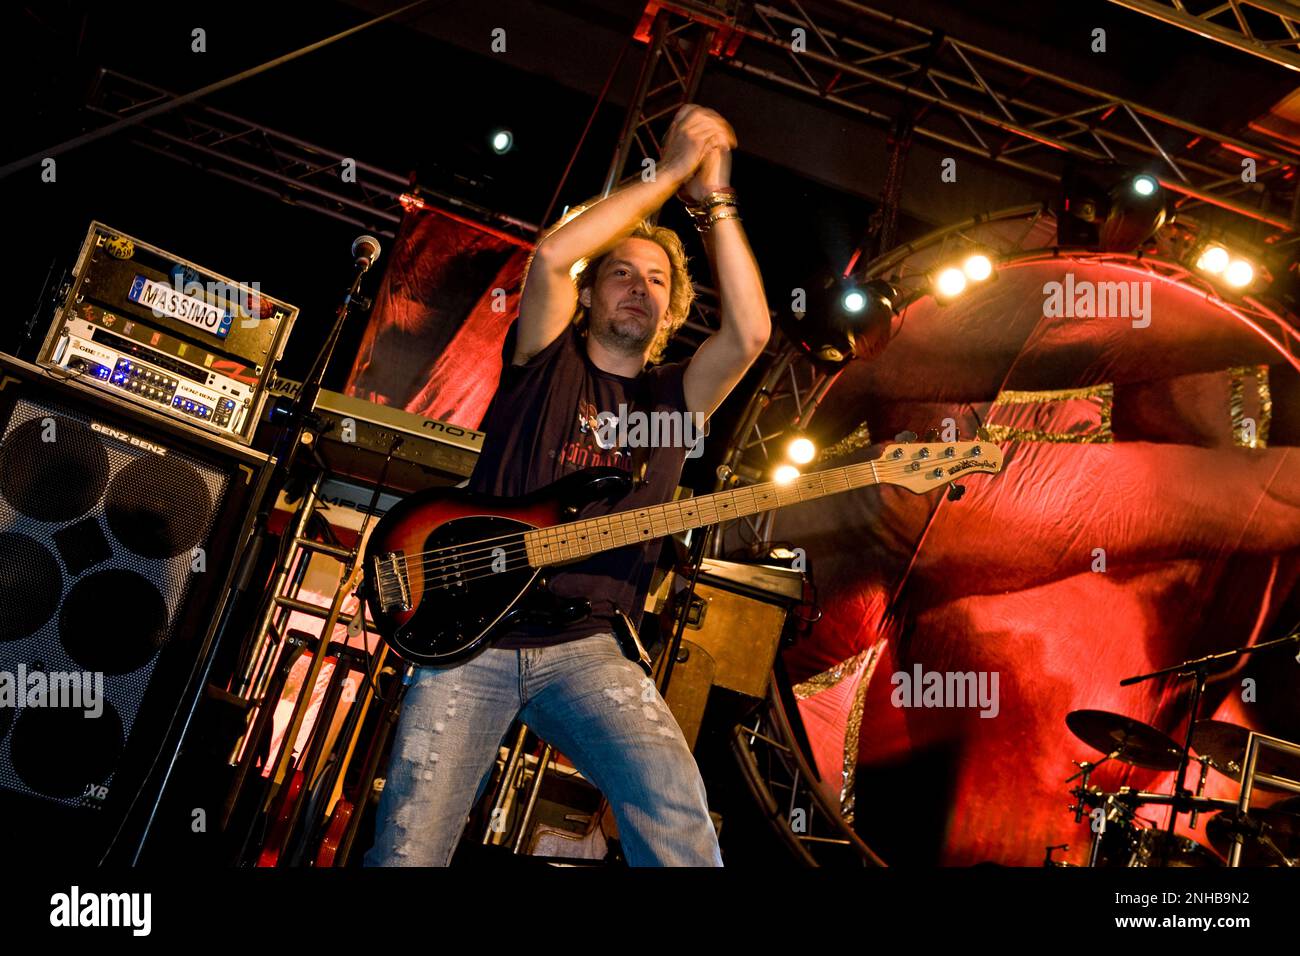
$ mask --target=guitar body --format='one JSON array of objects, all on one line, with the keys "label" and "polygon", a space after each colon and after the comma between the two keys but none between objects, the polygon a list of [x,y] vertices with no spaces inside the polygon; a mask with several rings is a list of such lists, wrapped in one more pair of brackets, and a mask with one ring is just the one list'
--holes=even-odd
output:
[{"label": "guitar body", "polygon": [[366,545],[364,595],[373,620],[385,641],[407,661],[430,666],[454,666],[489,647],[492,635],[521,622],[562,625],[584,617],[591,611],[585,601],[561,601],[546,591],[542,568],[529,565],[519,535],[572,520],[588,502],[619,498],[631,488],[629,473],[605,466],[574,473],[525,497],[502,499],[455,488],[430,489],[405,498],[378,522]]},{"label": "guitar body", "polygon": [[629,473],[608,466],[576,472],[523,498],[505,500],[457,489],[433,489],[404,499],[379,521],[366,546],[364,596],[381,636],[407,661],[432,666],[451,666],[462,662],[490,645],[492,635],[520,623],[569,624],[590,614],[586,600],[561,600],[546,590],[543,569],[606,550],[647,542],[670,534],[869,485],[892,484],[920,494],[949,484],[953,501],[965,490],[953,482],[977,474],[998,472],[1003,464],[1001,450],[987,440],[957,443],[904,443],[888,446],[878,459],[798,477],[789,483],[764,482],[689,499],[616,512],[566,528],[589,502],[622,498],[632,487]]},{"label": "guitar body", "polygon": [[314,865],[319,868],[334,867],[337,854],[350,823],[354,810],[353,805],[345,798],[341,798],[336,805],[321,841]]},{"label": "guitar body", "polygon": [[275,821],[263,843],[257,862],[257,867],[276,867],[279,863],[282,846],[288,838],[291,825],[291,813],[304,784],[305,776],[303,770],[296,770],[289,784],[285,789],[277,807]]}]

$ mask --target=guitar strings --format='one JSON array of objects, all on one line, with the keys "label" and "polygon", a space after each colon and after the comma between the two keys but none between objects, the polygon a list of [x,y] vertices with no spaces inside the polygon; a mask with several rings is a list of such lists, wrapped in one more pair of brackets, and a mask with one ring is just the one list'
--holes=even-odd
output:
[{"label": "guitar strings", "polygon": [[[895,462],[885,462],[890,468],[880,467],[875,469],[874,474],[878,476],[883,474],[889,477],[899,477],[909,472],[918,475],[922,474],[922,470],[915,470],[910,467],[914,463]],[[777,485],[771,482],[760,485],[754,485],[744,490],[755,492],[760,488],[769,487],[775,490],[778,495],[782,492],[796,489],[801,484],[817,478],[824,473],[814,473],[803,477],[798,481],[789,485]],[[420,552],[412,552],[405,556],[409,558],[435,554],[445,551],[453,551],[462,546],[456,545],[450,545]],[[622,515],[632,516],[635,512],[635,508],[620,512],[615,512],[571,523],[576,525],[585,521],[597,521]],[[495,541],[513,538],[528,532],[512,532],[492,538],[481,539],[473,542],[474,545],[487,544]],[[702,501],[714,493],[693,498],[683,499],[678,502],[670,502],[665,504],[672,504],[685,505],[694,502]],[[841,493],[854,489],[850,488],[839,489],[828,493],[823,488],[811,490],[821,490],[824,495]],[[867,462],[852,466],[847,466],[846,471],[855,468],[861,468],[865,471],[872,462]],[[964,459],[948,459],[932,459],[932,461],[959,461]],[[536,528],[528,531],[546,531],[548,528]],[[653,505],[648,508],[659,508],[665,505]],[[556,525],[549,528],[564,527],[564,525]],[[795,504],[799,502],[792,501],[788,504]],[[475,552],[464,552],[469,555]],[[783,504],[776,507],[784,507]]]},{"label": "guitar strings", "polygon": [[[452,545],[406,555],[406,567],[408,576],[412,567],[411,558],[421,559],[415,566],[426,572],[423,582],[426,590],[430,585],[437,587],[445,580],[458,579],[461,584],[493,576],[501,572],[494,566],[504,557],[508,563],[511,558],[527,558],[527,542],[523,540],[528,534],[564,527],[560,525],[509,533],[473,542],[474,549],[443,557],[438,557],[442,552],[455,551],[462,546]],[[885,462],[872,470],[875,477],[898,477],[909,473],[921,475],[926,469],[912,469],[913,462],[904,462]],[[615,519],[624,527],[620,529],[626,532],[636,529],[635,510],[628,510],[595,517],[571,523],[575,526],[587,522],[598,522],[607,519]],[[819,476],[816,472],[791,485],[778,485],[767,483],[777,494],[799,490],[800,484],[806,484]],[[398,586],[398,572],[380,569],[376,577],[381,587]],[[442,574],[426,575],[431,566],[442,564],[455,560],[455,568]],[[871,471],[872,461],[848,467]],[[964,459],[937,458],[929,461],[938,462],[960,461]],[[854,489],[844,487],[828,493],[835,494]],[[473,573],[491,566],[492,570],[486,574]],[[506,546],[491,546],[493,542],[511,542]],[[693,499],[684,499],[678,504],[685,506]],[[763,486],[755,485],[748,490],[755,491]],[[637,542],[627,542],[616,547],[628,546]],[[826,494],[824,486],[816,489]],[[578,553],[574,558],[586,556]],[[561,558],[562,562],[573,558]],[[794,504],[798,502],[792,501],[786,504]],[[647,537],[640,540],[653,540]],[[655,534],[654,538],[663,537]]]},{"label": "guitar strings", "polygon": [[[407,556],[406,566],[408,573],[412,567],[411,558],[424,558],[415,566],[425,570],[435,564],[459,558],[456,569],[442,575],[432,575],[426,578],[426,582],[439,581],[449,578],[454,578],[468,570],[473,571],[485,566],[483,562],[474,565],[474,559],[481,555],[489,566],[500,560],[503,554],[509,559],[510,551],[503,547],[476,548],[445,557],[423,557],[438,554],[445,551],[456,551],[459,546],[453,545],[421,552],[413,552]],[[514,556],[518,556],[518,548],[522,546],[526,555],[527,544],[522,540],[527,534],[551,530],[547,528],[538,528],[519,532],[515,532],[473,542],[474,546],[499,541],[511,541],[514,545],[509,549],[514,552]],[[630,528],[627,521],[634,518],[635,510],[622,511],[583,520],[587,521],[599,521],[609,518],[617,518],[625,531],[633,530],[636,525],[635,520]],[[380,572],[378,576],[381,583],[395,583],[397,579],[397,572],[389,570]],[[897,473],[911,472],[919,475],[920,471],[912,471],[909,463],[894,463],[904,465]],[[486,575],[481,575],[462,580],[476,580]],[[853,489],[844,488],[829,494],[833,494]],[[626,546],[636,542],[627,542],[616,547]],[[877,475],[886,469],[876,468]],[[692,499],[685,499],[681,504],[687,504]],[[772,486],[784,489],[790,486]],[[575,526],[585,522],[573,522]],[[563,562],[573,558],[561,558]],[[552,525],[551,529],[562,527]],[[891,467],[888,471],[893,472],[895,468]],[[817,475],[811,475],[806,478],[813,478]],[[755,489],[762,486],[751,486]],[[651,540],[649,537],[640,540]],[[500,573],[495,570],[491,574]],[[574,555],[579,558],[584,555]],[[798,502],[788,502],[793,504]]]}]

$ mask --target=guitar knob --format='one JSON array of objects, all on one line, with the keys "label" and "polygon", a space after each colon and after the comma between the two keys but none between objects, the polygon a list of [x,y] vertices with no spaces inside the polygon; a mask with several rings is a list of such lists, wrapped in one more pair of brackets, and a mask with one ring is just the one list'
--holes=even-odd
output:
[{"label": "guitar knob", "polygon": [[916,441],[917,437],[916,433],[909,431],[904,431],[899,433],[895,437],[895,441],[901,443],[911,443]]},{"label": "guitar knob", "polygon": [[948,486],[948,500],[956,502],[959,501],[964,494],[966,490],[964,486],[954,483]]}]

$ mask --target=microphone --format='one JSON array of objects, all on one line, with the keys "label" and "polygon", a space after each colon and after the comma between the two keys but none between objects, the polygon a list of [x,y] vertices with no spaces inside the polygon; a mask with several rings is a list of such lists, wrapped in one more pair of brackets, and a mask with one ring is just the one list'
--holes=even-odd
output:
[{"label": "microphone", "polygon": [[374,237],[368,234],[357,237],[352,246],[352,251],[356,264],[360,267],[362,272],[368,271],[379,257],[381,250],[380,242]]},{"label": "microphone", "polygon": [[734,487],[742,483],[741,477],[734,472],[730,467],[724,464],[717,467],[715,471],[716,476],[723,484],[724,488]]}]

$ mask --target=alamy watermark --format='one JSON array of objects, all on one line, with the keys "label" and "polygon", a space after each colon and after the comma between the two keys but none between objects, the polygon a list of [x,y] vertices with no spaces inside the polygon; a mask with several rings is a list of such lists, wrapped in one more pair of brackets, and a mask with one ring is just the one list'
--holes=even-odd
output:
[{"label": "alamy watermark", "polygon": [[924,671],[919,663],[914,665],[911,673],[904,671],[895,672],[890,678],[895,687],[891,695],[891,703],[896,707],[941,708],[967,708],[980,707],[980,718],[995,718],[1000,711],[999,690],[999,671],[960,672]]},{"label": "alamy watermark", "polygon": [[1150,280],[1094,282],[1089,280],[1076,280],[1073,274],[1066,272],[1063,282],[1049,281],[1043,285],[1044,302],[1043,315],[1048,318],[1129,318],[1133,328],[1147,328],[1151,323],[1151,284]]},{"label": "alamy watermark", "polygon": [[134,936],[148,936],[151,932],[152,895],[148,892],[82,892],[79,886],[73,884],[68,892],[54,893],[50,899],[50,926],[58,928],[98,927],[118,927],[131,929]]},{"label": "alamy watermark", "polygon": [[0,671],[0,709],[13,709],[27,707],[81,709],[87,718],[98,718],[103,714],[104,694],[104,676],[102,672],[76,672],[28,670],[25,664],[20,663],[16,672]]},{"label": "alamy watermark", "polygon": [[597,444],[604,449],[636,447],[687,447],[686,458],[697,458],[703,454],[703,441],[706,416],[701,412],[647,411],[629,410],[627,405],[620,403],[617,413],[602,411],[595,416],[594,434]]}]

